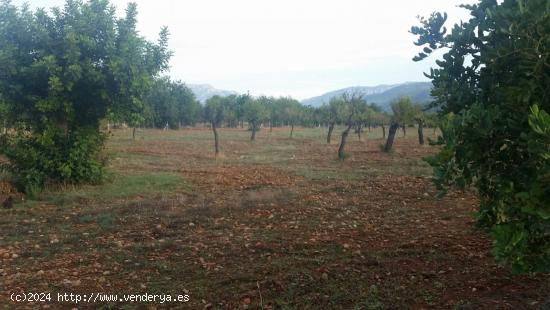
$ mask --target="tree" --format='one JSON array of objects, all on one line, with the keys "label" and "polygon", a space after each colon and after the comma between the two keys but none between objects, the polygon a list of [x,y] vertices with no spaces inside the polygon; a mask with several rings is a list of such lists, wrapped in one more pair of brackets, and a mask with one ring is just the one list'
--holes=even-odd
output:
[{"label": "tree", "polygon": [[411,122],[414,117],[414,109],[409,97],[403,97],[395,101],[391,105],[391,107],[393,114],[391,118],[389,131],[388,136],[384,149],[385,153],[391,151],[393,144],[396,132],[399,127],[403,127],[407,124]]},{"label": "tree", "polygon": [[416,45],[423,47],[423,52],[413,59],[420,62],[436,49],[445,48],[446,52],[427,76],[432,80],[434,87],[432,94],[436,99],[434,103],[444,120],[441,126],[442,134],[437,141],[444,146],[439,154],[428,161],[434,168],[434,183],[443,191],[452,186],[474,186],[479,199],[477,217],[479,225],[489,231],[494,240],[494,253],[498,261],[509,265],[516,271],[550,271],[550,117],[548,113],[550,109],[550,9],[548,0],[483,0],[476,4],[461,6],[471,11],[470,21],[455,26],[448,35],[445,28],[446,14],[434,13],[428,18],[420,18],[421,25],[410,30],[418,37]]},{"label": "tree", "polygon": [[[127,60],[123,63],[118,63],[114,70],[119,70],[118,82],[120,89],[118,100],[118,104],[110,107],[110,111],[118,120],[126,123],[133,128],[132,136],[135,141],[136,128],[144,123],[145,119],[152,112],[146,101],[149,91],[154,82],[153,76],[135,74],[139,72],[146,72],[156,66],[164,70],[168,68],[168,58],[172,55],[167,49],[168,37],[169,33],[166,27],[162,28],[159,35],[159,43],[156,47],[138,35],[137,26],[137,5],[134,3],[129,3],[126,12],[126,17],[116,21],[116,28],[119,34],[118,38],[115,41],[115,45],[120,58]],[[143,57],[143,62],[136,61]],[[166,59],[162,59],[162,55],[166,55]],[[95,0],[99,3],[102,0]]]},{"label": "tree", "polygon": [[13,124],[14,133],[3,139],[1,150],[9,159],[12,180],[19,189],[29,193],[41,189],[46,182],[65,182],[69,183],[98,182],[103,178],[104,162],[101,153],[105,137],[99,130],[100,120],[106,117],[108,112],[119,115],[121,119],[130,120],[140,114],[144,107],[143,98],[154,77],[167,68],[170,53],[167,49],[168,31],[163,27],[158,43],[152,43],[139,36],[136,27],[137,7],[133,4],[128,5],[125,17],[117,20],[114,9],[107,0],[91,0],[85,3],[78,1],[67,1],[63,9],[53,9],[50,16],[43,8],[33,13],[25,6],[19,9],[4,0],[0,4],[0,92],[7,107],[7,113]]},{"label": "tree", "polygon": [[211,124],[211,128],[213,132],[214,138],[214,142],[215,156],[218,156],[220,152],[219,145],[219,137],[217,129],[222,123],[224,119],[227,107],[227,101],[224,100],[224,98],[216,95],[207,100],[203,111],[204,113],[204,119]]},{"label": "tree", "polygon": [[345,121],[346,129],[342,132],[341,140],[338,151],[338,157],[341,161],[345,159],[345,155],[344,150],[349,132],[353,126],[357,123],[359,117],[364,111],[366,107],[366,102],[363,98],[363,94],[358,91],[350,91],[352,92],[347,92],[342,95],[342,99],[345,104],[343,108],[343,115],[345,115]]},{"label": "tree", "polygon": [[167,126],[172,129],[187,125],[193,125],[197,122],[201,108],[200,103],[196,100],[192,91],[181,82],[177,81],[172,81],[167,77],[157,79],[147,97],[146,103],[151,111],[147,117],[151,119],[154,127],[159,128],[163,128]]},{"label": "tree", "polygon": [[225,107],[224,120],[229,128],[236,128],[240,120],[240,114],[241,116],[240,108],[238,100],[238,96],[234,95],[230,95],[228,96],[222,97],[224,102]]},{"label": "tree", "polygon": [[327,144],[330,144],[332,135],[335,125],[341,121],[342,115],[344,109],[345,103],[341,97],[334,97],[330,99],[330,100],[328,105],[324,104],[321,108],[324,122],[328,125],[328,130],[326,140]]},{"label": "tree", "polygon": [[370,111],[370,112],[366,120],[366,124],[369,128],[369,132],[370,132],[372,127],[382,126],[379,122],[383,119],[379,116],[384,113],[383,112],[382,108],[378,105],[375,103],[371,103],[367,105]]},{"label": "tree", "polygon": [[273,131],[273,127],[282,121],[281,120],[282,116],[281,107],[283,103],[283,98],[279,98],[277,99],[272,97],[268,97],[270,98],[267,98],[265,104],[268,116],[270,129],[269,131],[270,133]]},{"label": "tree", "polygon": [[244,115],[249,124],[251,132],[252,132],[251,137],[251,141],[255,141],[256,133],[261,123],[267,119],[268,115],[265,103],[267,99],[266,97],[261,97],[257,99],[250,98],[245,102],[244,107]]},{"label": "tree", "polygon": [[313,127],[318,126],[319,122],[319,118],[318,109],[314,107],[309,105],[305,106],[299,105],[300,115],[298,119],[301,126],[308,127]]},{"label": "tree", "polygon": [[356,132],[358,136],[358,140],[361,141],[361,134],[365,125],[367,124],[371,124],[374,114],[375,112],[365,103],[360,106],[360,110],[358,112],[355,117],[356,131]]},{"label": "tree", "polygon": [[420,145],[424,145],[424,137],[423,130],[425,122],[426,116],[424,112],[424,106],[420,104],[414,104],[413,107],[413,117],[416,122],[417,122],[418,128],[418,137],[419,143]]},{"label": "tree", "polygon": [[283,110],[284,115],[284,119],[290,124],[291,128],[290,134],[290,138],[294,137],[293,136],[294,128],[295,124],[303,120],[304,112],[303,114],[303,109],[301,105],[298,101],[291,98],[285,98],[284,100],[285,104],[284,111]]},{"label": "tree", "polygon": [[382,139],[386,139],[386,127],[390,122],[390,117],[387,113],[380,110],[381,111],[375,111],[373,116],[372,119],[372,123],[376,126],[381,126],[383,135]]}]

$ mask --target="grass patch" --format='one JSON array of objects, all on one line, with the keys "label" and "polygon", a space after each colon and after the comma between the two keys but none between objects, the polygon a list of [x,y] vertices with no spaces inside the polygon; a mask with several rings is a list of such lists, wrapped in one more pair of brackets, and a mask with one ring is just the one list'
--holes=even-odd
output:
[{"label": "grass patch", "polygon": [[[36,200],[53,204],[60,205],[83,203],[91,201],[106,203],[124,199],[131,199],[136,197],[154,194],[164,194],[178,191],[189,192],[191,188],[189,184],[180,175],[165,173],[143,173],[145,174],[122,175],[115,175],[111,180],[99,185],[92,185],[76,186],[59,191],[49,190],[45,191],[38,196]],[[82,220],[86,223],[86,218]],[[34,203],[30,200],[28,203]]]}]

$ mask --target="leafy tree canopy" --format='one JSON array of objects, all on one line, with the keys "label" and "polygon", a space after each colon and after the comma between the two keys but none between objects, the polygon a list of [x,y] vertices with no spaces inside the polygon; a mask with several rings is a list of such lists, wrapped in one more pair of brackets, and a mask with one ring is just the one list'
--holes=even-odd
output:
[{"label": "leafy tree canopy", "polygon": [[109,111],[127,121],[139,122],[144,105],[144,96],[154,77],[166,68],[170,54],[167,48],[168,31],[163,27],[158,43],[150,42],[139,36],[136,27],[137,8],[135,4],[128,5],[125,17],[118,19],[115,15],[115,10],[107,0],[91,0],[87,2],[68,0],[62,9],[53,8],[51,15],[42,9],[32,12],[25,6],[17,8],[7,0],[1,0],[0,8],[0,93],[9,117],[17,133],[5,138],[1,150],[10,159],[10,167],[15,183],[22,189],[40,188],[46,182],[74,182],[99,181],[102,175],[103,163],[98,157],[104,139],[98,129],[100,120],[106,116]]},{"label": "leafy tree canopy", "polygon": [[476,4],[461,6],[471,11],[470,21],[454,26],[449,33],[444,27],[446,14],[435,13],[426,19],[421,19],[421,25],[410,30],[419,38],[415,44],[424,48],[414,60],[421,60],[440,47],[447,51],[427,76],[432,79],[434,87],[432,94],[436,99],[434,104],[445,117],[441,127],[442,135],[439,141],[444,146],[440,154],[430,160],[434,168],[434,180],[442,190],[454,185],[462,187],[471,186],[476,187],[479,198],[478,223],[492,234],[494,241],[494,252],[498,260],[512,266],[515,271],[550,271],[550,118],[548,114],[550,107],[550,2],[546,0],[483,0]]},{"label": "leafy tree canopy", "polygon": [[155,127],[162,128],[167,124],[170,128],[175,129],[184,126],[193,125],[197,122],[200,115],[201,104],[196,100],[192,91],[181,82],[177,81],[172,81],[166,77],[156,79],[146,99],[146,103],[151,111],[151,115],[145,115],[151,118]]},{"label": "leafy tree canopy", "polygon": [[416,112],[414,107],[409,97],[402,97],[391,104],[392,113],[393,113],[392,117],[392,121],[400,125],[400,126],[404,126],[413,122]]}]

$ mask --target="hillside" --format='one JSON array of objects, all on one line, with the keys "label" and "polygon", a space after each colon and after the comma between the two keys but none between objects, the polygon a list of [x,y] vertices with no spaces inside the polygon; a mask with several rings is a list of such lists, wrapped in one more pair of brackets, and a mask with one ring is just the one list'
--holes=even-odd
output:
[{"label": "hillside", "polygon": [[341,95],[346,92],[358,90],[365,94],[365,99],[370,103],[375,103],[381,106],[385,110],[389,110],[391,102],[403,96],[409,96],[413,102],[427,102],[431,100],[430,93],[432,86],[431,82],[407,82],[407,83],[388,85],[382,85],[371,87],[365,87],[361,86],[357,87],[350,87],[326,93],[320,96],[302,100],[302,104],[318,107],[324,103],[328,103],[331,98]]},{"label": "hillside", "polygon": [[222,96],[237,95],[238,93],[234,91],[225,90],[217,89],[212,86],[208,84],[186,84],[191,89],[198,101],[203,103],[210,98],[216,95]]}]

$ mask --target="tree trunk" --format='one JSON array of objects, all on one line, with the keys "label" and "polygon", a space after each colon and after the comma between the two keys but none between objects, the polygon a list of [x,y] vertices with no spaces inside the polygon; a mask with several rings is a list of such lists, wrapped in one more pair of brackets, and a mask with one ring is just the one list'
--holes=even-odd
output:
[{"label": "tree trunk", "polygon": [[387,138],[386,137],[386,129],[385,125],[381,125],[383,133],[383,139]]},{"label": "tree trunk", "polygon": [[255,141],[256,133],[256,123],[254,123],[256,122],[252,123],[252,130],[251,141]]},{"label": "tree trunk", "polygon": [[270,121],[270,133],[272,133],[273,129],[273,123],[274,122]]},{"label": "tree trunk", "polygon": [[358,139],[360,141],[361,141],[361,137],[362,125],[359,125],[357,129]]},{"label": "tree trunk", "polygon": [[342,133],[341,142],[338,151],[338,157],[340,160],[344,160],[345,159],[345,155],[344,151],[345,145],[347,141],[348,134],[352,127],[352,125],[348,125],[348,126],[344,132]]},{"label": "tree trunk", "polygon": [[389,131],[388,137],[384,150],[385,152],[389,152],[392,148],[396,132],[399,126],[397,123],[395,123],[390,126]]},{"label": "tree trunk", "polygon": [[330,123],[329,125],[327,137],[327,144],[330,144],[331,142],[331,138],[334,128],[335,124],[334,123]]},{"label": "tree trunk", "polygon": [[418,125],[418,135],[419,143],[420,145],[424,145],[423,125],[423,121],[421,120],[419,120]]},{"label": "tree trunk", "polygon": [[403,125],[402,128],[403,132],[403,136],[406,137],[406,125]]},{"label": "tree trunk", "polygon": [[291,127],[290,138],[293,138],[294,124],[292,124]]},{"label": "tree trunk", "polygon": [[132,136],[133,140],[137,139],[136,138],[136,127],[133,127]]},{"label": "tree trunk", "polygon": [[214,123],[211,124],[214,137],[215,155],[217,157],[219,153],[219,139],[217,129]]}]

